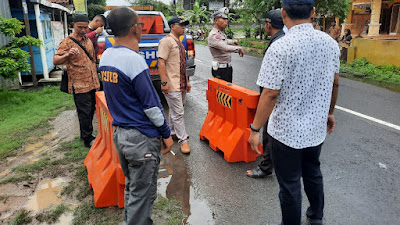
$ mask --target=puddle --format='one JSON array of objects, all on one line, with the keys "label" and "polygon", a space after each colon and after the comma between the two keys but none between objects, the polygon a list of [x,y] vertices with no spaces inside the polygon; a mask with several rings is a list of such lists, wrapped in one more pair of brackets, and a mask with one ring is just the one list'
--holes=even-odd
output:
[{"label": "puddle", "polygon": [[25,152],[30,152],[37,149],[41,147],[45,144],[44,141],[42,141],[32,144],[30,144],[26,145],[25,150]]},{"label": "puddle", "polygon": [[11,172],[11,170],[9,169],[7,169],[1,173],[0,174],[0,178],[4,177],[5,176]]},{"label": "puddle", "polygon": [[65,197],[60,197],[63,186],[66,182],[66,178],[55,178],[57,179],[47,180],[40,182],[38,186],[34,195],[30,197],[28,202],[26,206],[27,209],[32,211],[37,212],[43,209],[45,209],[52,205],[56,206],[62,203],[65,199]]},{"label": "puddle", "polygon": [[45,141],[46,140],[49,140],[56,136],[57,134],[57,132],[52,132],[44,136]]},{"label": "puddle", "polygon": [[196,199],[194,188],[190,184],[190,179],[187,167],[184,158],[179,154],[174,155],[168,154],[163,156],[163,160],[160,171],[159,175],[158,184],[158,192],[164,197],[169,198],[173,198],[181,202],[183,210],[183,213],[188,217],[184,220],[184,224],[198,225],[211,225],[215,224],[213,219],[212,212],[208,206],[206,202]]}]

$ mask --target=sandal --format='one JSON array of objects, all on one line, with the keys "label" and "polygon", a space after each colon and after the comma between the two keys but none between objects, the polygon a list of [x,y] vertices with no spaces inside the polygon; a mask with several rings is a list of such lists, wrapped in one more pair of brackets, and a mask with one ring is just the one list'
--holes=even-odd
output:
[{"label": "sandal", "polygon": [[269,176],[272,175],[272,172],[265,172],[259,167],[252,169],[251,171],[251,175],[249,174],[245,174],[249,177],[258,179],[256,178],[264,178]]}]

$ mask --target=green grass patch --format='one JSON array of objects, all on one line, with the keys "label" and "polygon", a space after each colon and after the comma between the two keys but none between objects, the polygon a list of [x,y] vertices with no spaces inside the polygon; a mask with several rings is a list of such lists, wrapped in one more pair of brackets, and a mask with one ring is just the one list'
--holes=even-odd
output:
[{"label": "green grass patch", "polygon": [[33,178],[33,177],[28,174],[18,174],[18,175],[10,177],[5,178],[0,181],[0,184],[14,183],[18,183],[23,181],[27,181],[28,182],[34,179]]},{"label": "green grass patch", "polygon": [[89,224],[103,225],[116,224],[120,224],[123,219],[123,210],[116,207],[99,208],[95,208],[93,200],[85,201],[79,206],[74,210],[74,218],[72,224],[76,225]]},{"label": "green grass patch", "polygon": [[244,38],[239,40],[239,45],[244,47],[248,47],[258,49],[265,50],[269,42],[263,42],[265,41],[260,42],[260,40],[256,38]]},{"label": "green grass patch", "polygon": [[14,168],[13,171],[21,172],[26,173],[36,172],[44,170],[50,163],[50,158],[46,157],[46,158],[41,159],[38,161],[31,164],[19,166]]},{"label": "green grass patch", "polygon": [[352,62],[347,64],[342,62],[341,64],[340,71],[343,75],[348,78],[362,81],[379,86],[387,88],[398,91],[400,91],[400,68],[396,68],[396,67],[392,65],[384,66],[376,66],[367,61],[365,58],[359,60],[355,60]]},{"label": "green grass patch", "polygon": [[167,199],[160,195],[159,194],[153,208],[153,216],[155,221],[163,221],[160,223],[168,225],[178,225],[182,224],[182,221],[184,217],[181,204],[178,200],[174,199]]},{"label": "green grass patch", "polygon": [[30,215],[29,211],[24,210],[20,210],[17,214],[15,218],[8,224],[11,225],[19,225],[28,224],[32,222],[32,217]]},{"label": "green grass patch", "polygon": [[0,159],[3,159],[9,156],[15,155],[15,150],[21,147],[27,137],[31,136],[31,132],[41,126],[46,126],[48,120],[52,118],[64,110],[73,108],[74,106],[72,96],[59,91],[59,87],[51,86],[38,90],[31,91],[23,90],[0,90]]},{"label": "green grass patch", "polygon": [[194,43],[197,44],[204,45],[208,45],[208,41],[206,40],[202,41],[198,40],[194,40]]},{"label": "green grass patch", "polygon": [[49,211],[47,211],[43,212],[37,215],[36,216],[36,220],[37,220],[42,223],[47,222],[45,223],[52,224],[53,224],[58,221],[59,217],[65,212],[69,211],[68,207],[63,204],[59,205],[54,209]]}]

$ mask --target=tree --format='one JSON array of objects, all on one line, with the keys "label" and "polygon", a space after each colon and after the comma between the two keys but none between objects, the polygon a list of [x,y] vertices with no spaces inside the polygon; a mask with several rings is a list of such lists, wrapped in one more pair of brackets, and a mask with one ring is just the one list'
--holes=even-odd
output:
[{"label": "tree", "polygon": [[88,15],[89,19],[93,19],[93,17],[97,15],[102,14],[105,12],[106,0],[89,0],[87,1],[88,7]]},{"label": "tree", "polygon": [[200,24],[210,20],[210,12],[208,11],[206,6],[200,6],[200,4],[198,0],[196,0],[193,7],[193,10],[186,10],[183,15],[183,16],[187,19],[192,23]]},{"label": "tree", "polygon": [[40,46],[41,42],[39,39],[34,38],[30,36],[25,36],[18,38],[14,36],[20,33],[24,27],[22,23],[18,20],[14,18],[9,19],[5,18],[0,15],[0,33],[1,33],[12,38],[11,42],[4,46],[0,47],[0,76],[7,78],[15,78],[19,72],[24,71],[30,71],[30,66],[28,62],[29,53],[20,48],[29,45],[36,46]]},{"label": "tree", "polygon": [[339,18],[342,23],[346,17],[347,13],[350,11],[350,1],[348,0],[316,0],[315,3],[316,13],[321,15],[325,15],[337,17]]}]

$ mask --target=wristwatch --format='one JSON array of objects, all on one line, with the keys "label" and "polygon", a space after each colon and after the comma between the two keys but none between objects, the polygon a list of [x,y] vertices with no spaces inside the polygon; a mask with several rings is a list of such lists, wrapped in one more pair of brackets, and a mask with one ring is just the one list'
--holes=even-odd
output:
[{"label": "wristwatch", "polygon": [[166,80],[165,82],[161,82],[162,87],[163,86],[166,86],[167,84]]},{"label": "wristwatch", "polygon": [[250,127],[251,131],[256,132],[260,132],[260,129],[255,129],[253,126],[253,124],[250,124]]}]

